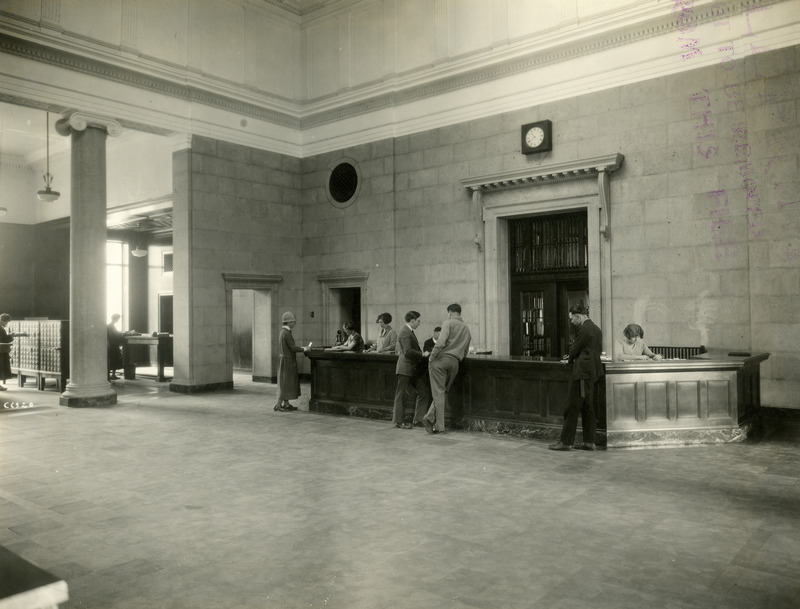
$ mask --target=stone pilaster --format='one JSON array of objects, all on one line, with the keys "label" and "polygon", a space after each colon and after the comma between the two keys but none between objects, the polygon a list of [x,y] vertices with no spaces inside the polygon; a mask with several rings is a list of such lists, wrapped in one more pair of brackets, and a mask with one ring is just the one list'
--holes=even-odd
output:
[{"label": "stone pilaster", "polygon": [[71,151],[70,288],[70,377],[59,404],[72,407],[85,407],[115,404],[118,396],[108,381],[107,358],[106,297],[106,242],[107,238],[106,169],[106,135],[120,135],[121,128],[118,122],[80,113],[75,113],[55,123],[59,134],[71,137]]}]

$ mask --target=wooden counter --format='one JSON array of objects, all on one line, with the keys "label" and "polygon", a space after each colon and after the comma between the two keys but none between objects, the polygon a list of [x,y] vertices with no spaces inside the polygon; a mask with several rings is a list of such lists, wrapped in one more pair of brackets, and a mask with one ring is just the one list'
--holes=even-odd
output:
[{"label": "wooden counter", "polygon": [[[122,346],[124,378],[128,380],[134,380],[136,376],[136,364],[149,366],[151,362],[149,347],[155,347],[156,352],[157,372],[156,380],[163,383],[171,379],[165,376],[165,366],[172,366],[173,337],[169,335],[126,335]],[[133,350],[138,346],[142,346],[147,350],[142,354],[136,355]]]},{"label": "wooden counter", "polygon": [[732,356],[725,352],[712,351],[686,360],[673,360],[606,363],[607,434],[609,446],[643,446],[710,443],[740,441],[746,438],[760,422],[761,407],[760,388],[760,363],[769,357],[769,353],[757,353],[747,356]]},{"label": "wooden counter", "polygon": [[[676,445],[738,441],[743,440],[758,421],[760,412],[760,383],[759,366],[770,354],[735,357],[722,353],[708,353],[689,360],[671,360],[605,364],[606,374],[598,418],[598,444],[613,447]],[[559,437],[572,367],[554,359],[534,359],[511,356],[471,355],[462,362],[458,376],[450,392],[446,419],[448,426],[493,433],[552,439]],[[313,350],[307,354],[311,362],[311,397],[309,405],[311,411],[391,420],[395,383],[396,356],[334,352]],[[407,416],[414,407],[407,403]]]},{"label": "wooden counter", "polygon": [[349,415],[391,420],[396,381],[395,370],[397,355],[390,355],[327,351],[313,349],[305,354],[311,361],[311,394],[308,408],[313,411],[334,414]]},{"label": "wooden counter", "polygon": [[[559,435],[572,368],[556,359],[542,360],[511,356],[472,355],[461,362],[459,373],[449,393],[445,424],[449,427],[525,436],[557,439]],[[395,368],[397,355],[359,354],[313,350],[306,354],[311,361],[311,384],[310,411],[391,420],[396,382]],[[407,416],[411,416],[413,405],[409,399],[406,404]],[[598,421],[598,427],[606,425],[602,412]]]}]

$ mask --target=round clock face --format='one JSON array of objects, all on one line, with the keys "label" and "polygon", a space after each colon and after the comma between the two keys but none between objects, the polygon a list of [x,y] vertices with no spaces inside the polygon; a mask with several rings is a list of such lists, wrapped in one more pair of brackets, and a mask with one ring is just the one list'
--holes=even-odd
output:
[{"label": "round clock face", "polygon": [[543,142],[544,138],[544,131],[539,127],[532,127],[526,134],[526,142],[528,146],[533,147],[537,147]]}]

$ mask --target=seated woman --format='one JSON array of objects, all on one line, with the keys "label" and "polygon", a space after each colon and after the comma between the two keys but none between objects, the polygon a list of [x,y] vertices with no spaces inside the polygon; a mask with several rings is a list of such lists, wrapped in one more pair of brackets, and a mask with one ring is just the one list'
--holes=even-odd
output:
[{"label": "seated woman", "polygon": [[629,324],[623,331],[624,340],[620,341],[616,341],[615,350],[615,361],[661,360],[662,356],[651,351],[643,340],[644,334],[642,327],[636,324]]},{"label": "seated woman", "polygon": [[393,317],[387,311],[379,315],[376,322],[381,328],[380,335],[375,344],[371,346],[367,351],[375,353],[381,353],[390,354],[395,352],[395,348],[397,341],[397,333],[390,325]]},{"label": "seated woman", "polygon": [[360,334],[356,331],[354,322],[348,321],[342,326],[348,338],[344,344],[335,346],[328,349],[330,351],[351,351],[356,353],[360,353],[364,351],[364,341]]}]

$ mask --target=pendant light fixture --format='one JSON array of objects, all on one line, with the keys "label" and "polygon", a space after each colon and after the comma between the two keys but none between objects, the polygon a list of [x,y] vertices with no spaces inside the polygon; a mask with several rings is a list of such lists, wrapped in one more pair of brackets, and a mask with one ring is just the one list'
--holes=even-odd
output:
[{"label": "pendant light fixture", "polygon": [[46,171],[43,175],[45,186],[44,190],[37,191],[37,196],[41,201],[50,202],[56,201],[60,197],[60,193],[51,189],[51,185],[53,177],[49,170],[49,111],[46,115],[47,126],[46,135],[47,156],[46,161]]},{"label": "pendant light fixture", "polygon": [[137,238],[135,247],[131,251],[131,255],[138,258],[145,257],[147,254],[147,250],[141,246],[141,221],[137,225]]}]

